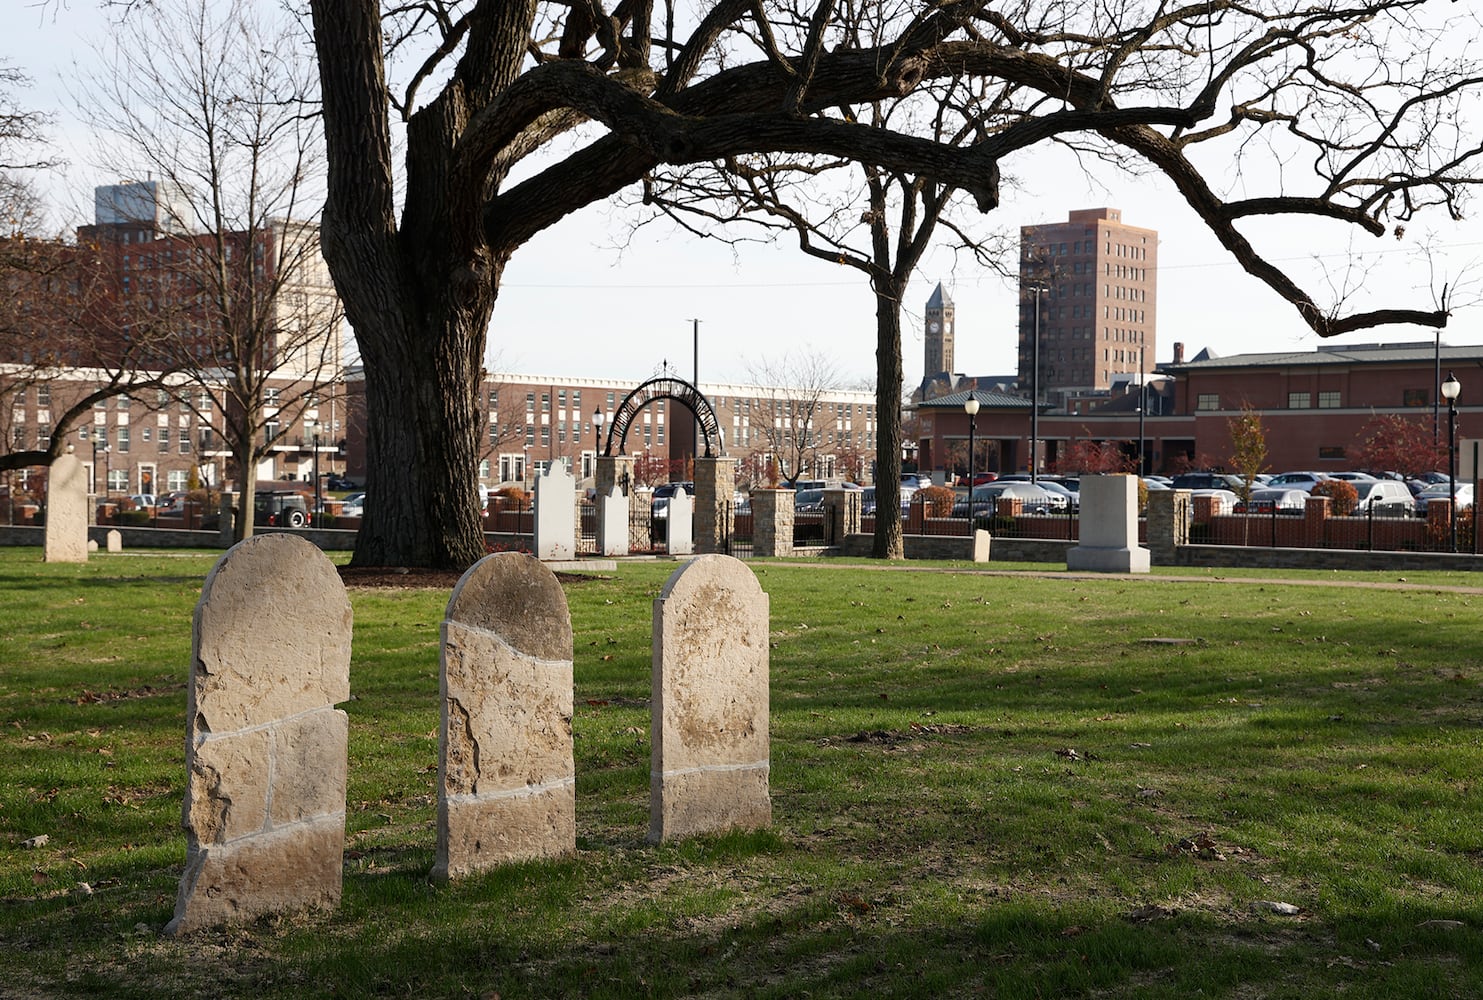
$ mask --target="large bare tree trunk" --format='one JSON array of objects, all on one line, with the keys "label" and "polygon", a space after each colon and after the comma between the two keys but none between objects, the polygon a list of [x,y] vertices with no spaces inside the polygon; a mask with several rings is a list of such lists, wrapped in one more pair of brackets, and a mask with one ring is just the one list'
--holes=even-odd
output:
[{"label": "large bare tree trunk", "polygon": [[876,461],[875,468],[876,510],[872,552],[874,558],[897,560],[904,558],[903,532],[899,499],[900,493],[902,431],[901,402],[904,373],[901,349],[900,300],[877,291]]}]

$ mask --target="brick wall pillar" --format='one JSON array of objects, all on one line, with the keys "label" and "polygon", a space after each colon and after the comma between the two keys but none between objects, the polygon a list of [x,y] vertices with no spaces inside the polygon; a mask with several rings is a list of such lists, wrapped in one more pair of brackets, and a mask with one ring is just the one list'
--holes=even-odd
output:
[{"label": "brick wall pillar", "polygon": [[694,462],[695,501],[694,516],[694,542],[696,554],[724,553],[726,544],[733,532],[734,520],[734,461],[728,458],[696,458]]},{"label": "brick wall pillar", "polygon": [[773,490],[761,489],[752,491],[751,502],[753,517],[753,554],[757,557],[776,557],[791,556],[793,552],[794,499],[796,491],[784,489]]},{"label": "brick wall pillar", "polygon": [[1324,545],[1326,532],[1325,525],[1329,515],[1330,497],[1310,495],[1306,502],[1304,516],[1303,544],[1308,547],[1320,547]]},{"label": "brick wall pillar", "polygon": [[824,505],[830,528],[829,537],[833,539],[834,544],[841,544],[848,535],[861,533],[861,526],[863,501],[860,490],[830,489],[824,492]]},{"label": "brick wall pillar", "polygon": [[1148,500],[1146,540],[1154,565],[1175,565],[1177,560],[1176,554],[1178,547],[1189,545],[1189,531],[1191,516],[1191,496],[1189,490],[1158,490],[1149,492]]}]

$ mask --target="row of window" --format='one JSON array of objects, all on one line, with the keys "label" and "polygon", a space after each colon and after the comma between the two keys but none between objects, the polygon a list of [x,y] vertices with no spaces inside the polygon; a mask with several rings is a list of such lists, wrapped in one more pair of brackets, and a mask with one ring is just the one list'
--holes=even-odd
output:
[{"label": "row of window", "polygon": [[[1294,391],[1287,394],[1287,409],[1313,409],[1313,396],[1309,391]],[[1342,393],[1338,391],[1322,391],[1317,394],[1317,408],[1323,409],[1332,408],[1342,408]],[[1221,409],[1219,393],[1202,393],[1197,395],[1196,410],[1210,411]]]}]

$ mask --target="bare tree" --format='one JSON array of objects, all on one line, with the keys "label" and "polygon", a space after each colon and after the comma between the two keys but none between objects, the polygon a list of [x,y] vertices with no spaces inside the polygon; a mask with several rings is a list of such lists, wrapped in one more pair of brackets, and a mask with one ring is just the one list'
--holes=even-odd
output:
[{"label": "bare tree", "polygon": [[100,402],[115,396],[162,385],[169,373],[143,368],[149,357],[147,336],[126,342],[108,322],[108,286],[99,270],[94,246],[66,242],[45,232],[45,205],[25,172],[51,165],[51,159],[42,153],[44,116],[20,108],[14,92],[28,82],[22,73],[0,65],[0,470],[9,471],[50,464],[65,451],[70,431]]},{"label": "bare tree", "polygon": [[826,395],[840,388],[841,378],[833,360],[814,351],[775,358],[761,358],[749,367],[749,378],[757,384],[758,403],[754,417],[754,430],[759,430],[776,462],[780,477],[791,484],[806,474],[816,475],[826,433]]},{"label": "bare tree", "polygon": [[[1441,0],[1366,0],[1340,5],[1283,0],[1258,5],[1222,0],[1175,6],[1120,0],[1091,5],[1059,0],[856,3],[861,15],[836,24],[837,0],[770,3],[720,0],[682,27],[674,7],[641,0],[517,4],[494,0],[387,6],[372,0],[310,0],[330,162],[324,245],[366,364],[371,489],[385,502],[366,513],[354,559],[363,564],[467,565],[483,552],[473,495],[478,435],[477,379],[503,266],[526,241],[576,210],[639,182],[662,164],[699,163],[761,153],[807,153],[852,160],[966,192],[984,213],[999,204],[1001,164],[1038,145],[1059,142],[1117,169],[1159,171],[1242,266],[1285,297],[1316,332],[1326,337],[1387,323],[1445,324],[1446,304],[1345,314],[1319,304],[1237,227],[1260,217],[1304,217],[1382,233],[1430,208],[1456,215],[1476,173],[1480,146],[1471,119],[1481,80],[1465,46],[1479,35],[1476,12]],[[907,96],[933,80],[972,79],[1015,89],[993,125],[959,147],[935,140],[912,124],[882,128],[851,117],[850,108]],[[406,73],[395,89],[388,79],[388,59]],[[392,162],[398,140],[405,139],[405,171]],[[874,23],[869,39],[850,25]]]},{"label": "bare tree", "polygon": [[96,130],[111,137],[108,163],[152,180],[120,187],[109,216],[87,232],[108,252],[122,284],[117,297],[133,329],[150,331],[161,364],[190,371],[205,394],[187,395],[201,419],[219,412],[241,502],[237,537],[253,534],[252,502],[259,463],[284,444],[289,427],[304,427],[302,447],[313,448],[310,429],[341,375],[343,315],[320,250],[318,226],[313,224],[321,148],[312,65],[293,26],[262,21],[254,5],[218,5],[205,0],[163,0],[133,9],[113,36],[107,59],[93,76],[83,110]]}]

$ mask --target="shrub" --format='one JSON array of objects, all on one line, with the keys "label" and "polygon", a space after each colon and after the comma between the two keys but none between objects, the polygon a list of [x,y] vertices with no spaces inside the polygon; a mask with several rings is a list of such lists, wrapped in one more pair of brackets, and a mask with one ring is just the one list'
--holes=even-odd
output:
[{"label": "shrub", "polygon": [[918,490],[915,496],[920,498],[925,508],[926,516],[939,518],[950,516],[957,495],[954,490],[945,486],[933,486]]},{"label": "shrub", "polygon": [[1350,482],[1340,479],[1328,479],[1320,482],[1312,489],[1312,495],[1330,497],[1333,513],[1347,515],[1353,512],[1358,503],[1358,494],[1356,489]]}]

